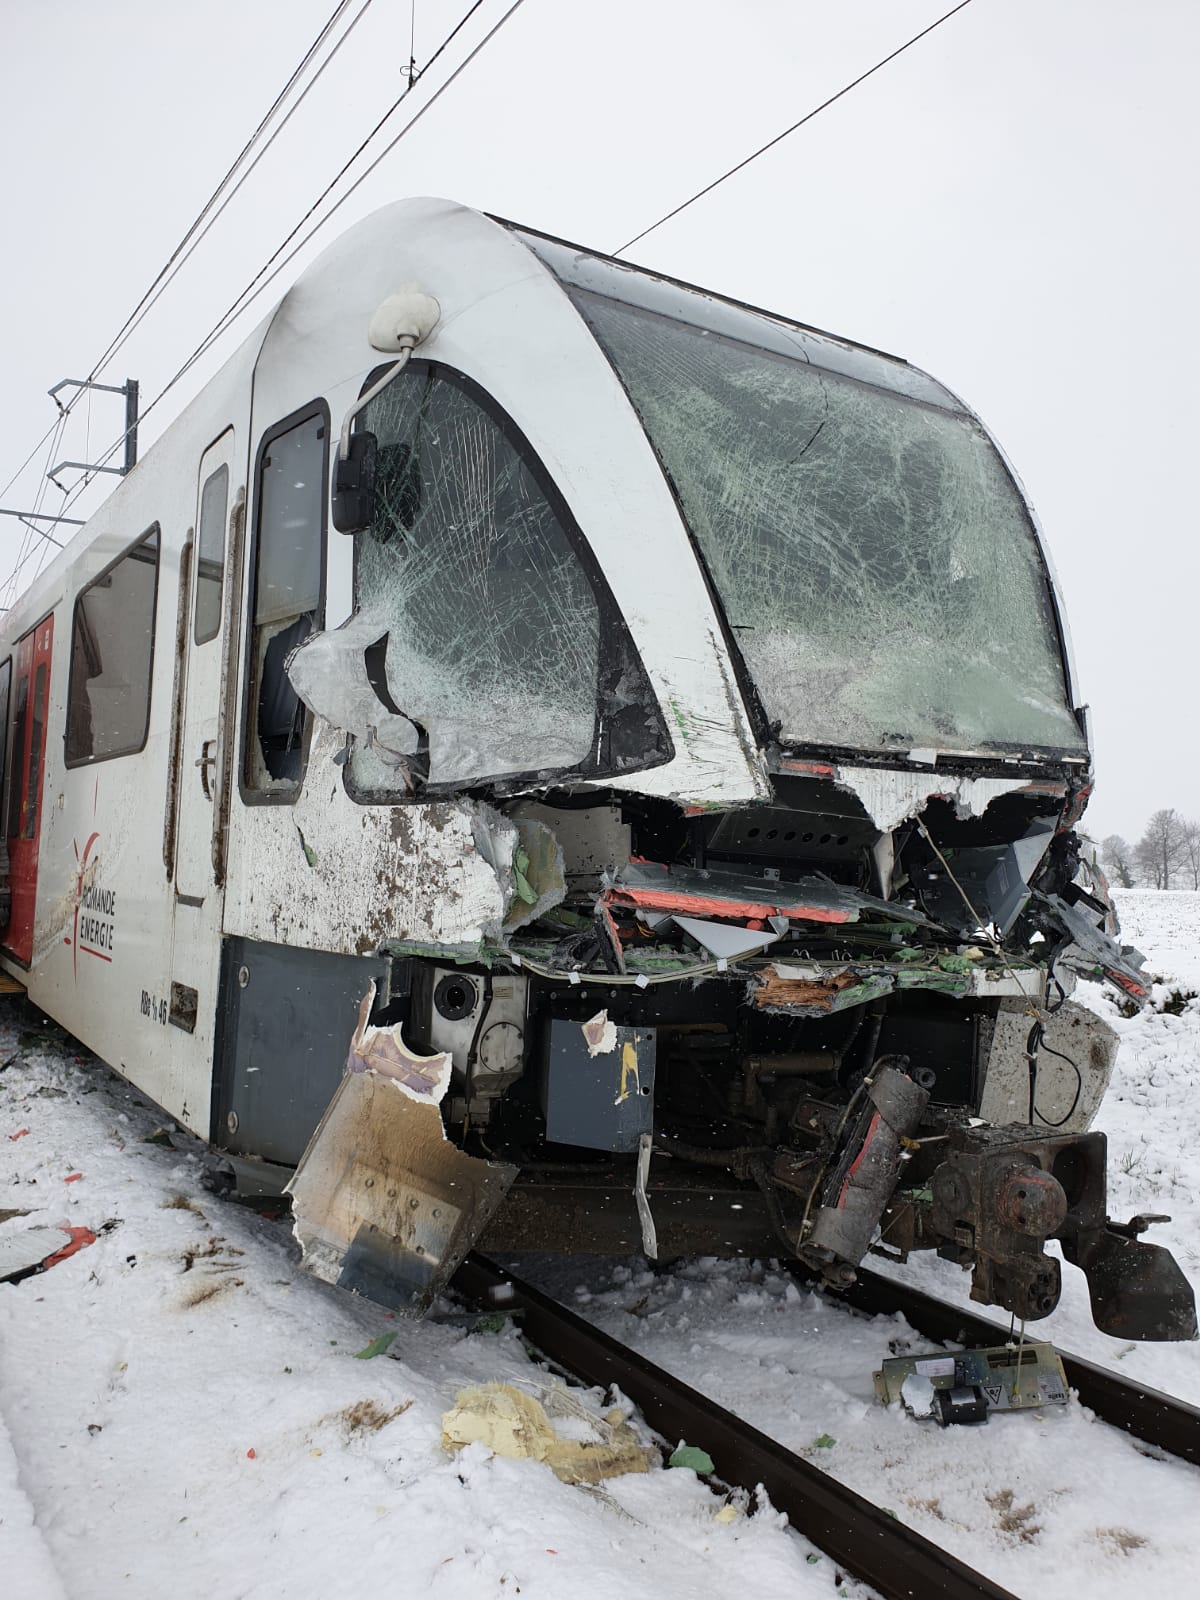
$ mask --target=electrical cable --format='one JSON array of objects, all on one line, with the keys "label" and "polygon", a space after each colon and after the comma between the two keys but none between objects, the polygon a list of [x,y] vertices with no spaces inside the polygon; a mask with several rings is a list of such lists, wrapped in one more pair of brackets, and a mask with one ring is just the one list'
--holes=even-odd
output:
[{"label": "electrical cable", "polygon": [[[132,335],[234,199],[335,58],[374,1],[364,0],[362,6],[303,89],[237,180],[200,228],[200,223],[220,192],[220,186],[189,230],[115,339],[89,375],[94,378],[105,368]],[[342,0],[334,18],[349,4],[351,0]],[[222,187],[236,168],[236,164],[222,181]],[[333,23],[333,17],[321,37]],[[258,131],[265,125],[266,117]]]},{"label": "electrical cable", "polygon": [[[1025,1052],[1029,1070],[1029,1123],[1032,1128],[1035,1118],[1049,1128],[1060,1128],[1066,1125],[1077,1109],[1082,1092],[1082,1073],[1074,1060],[1045,1043],[1045,1022],[1065,1005],[1067,998],[1066,992],[1054,973],[1055,962],[1068,940],[1051,952],[1047,968],[1043,1013],[1034,1022],[1027,1037]],[[1072,1067],[1076,1077],[1075,1095],[1068,1110],[1060,1120],[1052,1121],[1036,1110],[1038,1059],[1042,1052],[1057,1057]],[[1059,998],[1055,1005],[1050,1002],[1051,986],[1058,990]]]},{"label": "electrical cable", "polygon": [[[354,193],[405,136],[448,89],[522,5],[525,0],[513,0],[504,14],[489,30],[445,81],[334,203],[326,213],[266,277],[269,269],[411,90],[410,84],[378,122],[304,216],[192,353],[141,413],[138,421],[142,422],[190,369]],[[422,76],[447,47],[484,0],[475,1],[428,62]],[[91,480],[86,473],[72,490],[63,507],[71,505]],[[95,466],[102,466],[122,446],[125,436],[123,432]]]},{"label": "electrical cable", "polygon": [[[517,0],[445,83],[380,153],[323,217],[264,280],[264,275],[394,113],[413,88],[415,80],[411,81],[369,132],[295,226],[238,296],[168,385],[175,383],[284,268],[353,193],[450,85],[458,75],[524,1]],[[475,1],[419,74],[424,75],[484,1]],[[165,389],[155,399],[161,399]]]},{"label": "electrical cable", "polygon": [[[90,372],[89,378],[94,379],[115,355],[116,351],[133,330],[144,308],[149,309],[148,302],[160,284],[165,288],[164,280],[171,271],[197,230],[258,141],[272,118],[286,99],[349,4],[352,0],[340,0],[333,12],[305,53],[301,61],[277,95],[258,125],[218,184],[161,269]],[[343,38],[343,42],[362,15],[361,11]],[[340,42],[322,67],[321,72],[340,46]],[[286,117],[272,135],[272,140],[286,122]],[[319,71],[305,90],[305,94],[320,75]],[[223,204],[228,204],[231,194]],[[265,151],[257,157],[253,166]]]},{"label": "electrical cable", "polygon": [[[196,235],[205,219],[321,47],[352,0],[340,1],[203,207],[175,249],[89,373],[89,381],[95,379],[123,345],[257,165],[353,31],[373,0],[365,0],[360,10],[287,113],[203,229]],[[87,389],[81,387],[65,405],[60,404],[58,416],[0,491],[0,499],[4,498],[47,442],[51,440],[47,466],[56,449],[69,414]],[[29,550],[28,535],[4,587],[11,590],[13,577],[26,563]],[[33,510],[39,511],[45,491],[44,472]],[[48,544],[58,543],[45,530],[33,529]]]},{"label": "electrical cable", "polygon": [[787,128],[620,246],[611,255],[619,256],[718,187],[789,136],[944,23],[969,4],[972,0],[962,0],[955,6]]}]

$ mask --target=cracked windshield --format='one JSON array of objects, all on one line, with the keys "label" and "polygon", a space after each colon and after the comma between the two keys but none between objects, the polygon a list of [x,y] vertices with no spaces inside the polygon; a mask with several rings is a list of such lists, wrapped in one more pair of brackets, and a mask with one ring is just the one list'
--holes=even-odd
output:
[{"label": "cracked windshield", "polygon": [[812,364],[798,340],[792,357],[576,288],[572,295],[624,382],[681,502],[766,711],[785,741],[886,752],[913,748],[1084,751],[1084,740],[1067,704],[1060,653],[1046,577],[1020,498],[989,440],[968,417]]}]

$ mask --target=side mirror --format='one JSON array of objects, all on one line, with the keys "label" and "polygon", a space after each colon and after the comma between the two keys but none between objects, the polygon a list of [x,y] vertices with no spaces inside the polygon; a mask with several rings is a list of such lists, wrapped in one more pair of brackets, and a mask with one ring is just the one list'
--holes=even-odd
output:
[{"label": "side mirror", "polygon": [[377,437],[371,432],[363,431],[350,436],[348,456],[343,460],[336,455],[331,511],[334,528],[341,533],[352,534],[368,526],[372,515],[378,451]]}]

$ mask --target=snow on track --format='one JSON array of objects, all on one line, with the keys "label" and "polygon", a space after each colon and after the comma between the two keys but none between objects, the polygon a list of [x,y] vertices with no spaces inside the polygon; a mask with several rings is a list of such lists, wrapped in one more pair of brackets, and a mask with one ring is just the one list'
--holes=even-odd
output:
[{"label": "snow on track", "polygon": [[[835,1569],[766,1507],[720,1522],[721,1501],[688,1469],[625,1477],[593,1491],[563,1485],[543,1465],[498,1459],[476,1445],[453,1459],[440,1449],[441,1416],[462,1386],[494,1379],[522,1383],[543,1379],[514,1332],[468,1334],[456,1326],[402,1323],[301,1273],[289,1229],[201,1190],[199,1145],[182,1152],[146,1141],[161,1119],[97,1064],[41,1042],[31,1051],[0,1012],[0,1208],[34,1213],[0,1222],[0,1228],[120,1221],[93,1245],[40,1275],[0,1287],[0,1595],[13,1600],[313,1600],[429,1594],[449,1600],[521,1597],[645,1600],[728,1595],[749,1584],[757,1593],[829,1597]],[[382,1332],[399,1330],[390,1355],[362,1362],[353,1357]]]}]

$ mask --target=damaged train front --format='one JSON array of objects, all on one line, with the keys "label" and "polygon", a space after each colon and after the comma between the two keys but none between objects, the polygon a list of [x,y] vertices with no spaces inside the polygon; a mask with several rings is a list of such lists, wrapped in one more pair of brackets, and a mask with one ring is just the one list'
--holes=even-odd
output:
[{"label": "damaged train front", "polygon": [[377,946],[388,975],[365,999],[346,1074],[293,1182],[297,1228],[314,1271],[408,1310],[427,1307],[469,1248],[794,1255],[833,1286],[850,1284],[866,1256],[931,1250],[972,1270],[972,1297],[1036,1321],[1058,1304],[1062,1257],[1086,1273],[1096,1324],[1121,1338],[1195,1338],[1192,1290],[1168,1251],[1141,1238],[1155,1217],[1113,1222],[1107,1208],[1105,1135],[1090,1128],[1113,1070],[1115,1033],[1071,992],[1082,976],[1141,1003],[1148,986],[1075,831],[1091,785],[1085,725],[1070,682],[1061,609],[1028,506],[985,430],[954,396],[904,363],[542,240],[528,240],[600,355],[635,446],[597,467],[590,438],[586,483],[653,481],[644,551],[677,571],[678,600],[629,575],[633,551],[576,512],[527,436],[464,374],[426,358],[377,378],[347,435],[334,503],[354,532],[357,609],[347,626],[303,644],[288,667],[298,694],[344,738],[341,780],[357,802],[456,816],[499,887],[495,914],[475,939],[412,938],[402,908]]}]

